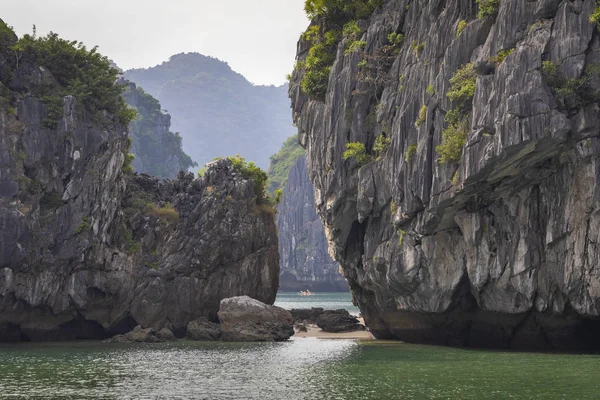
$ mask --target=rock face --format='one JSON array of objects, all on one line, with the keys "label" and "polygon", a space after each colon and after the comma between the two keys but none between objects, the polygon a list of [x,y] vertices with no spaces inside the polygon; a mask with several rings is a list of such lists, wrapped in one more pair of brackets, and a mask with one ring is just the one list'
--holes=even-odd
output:
[{"label": "rock face", "polygon": [[348,311],[343,309],[341,310],[326,310],[317,318],[316,323],[319,328],[326,332],[336,333],[345,332],[352,332],[364,330],[364,326],[359,324],[359,320],[355,316],[350,315]]},{"label": "rock face", "polygon": [[[478,20],[476,1],[387,1],[366,21],[360,21],[364,51],[345,52],[342,40],[332,67],[325,102],[309,99],[301,90],[302,69],[294,73],[290,92],[301,144],[306,148],[309,174],[315,187],[316,203],[330,243],[370,330],[376,337],[457,345],[506,347],[589,348],[600,346],[600,253],[598,249],[600,226],[600,125],[598,103],[577,107],[560,101],[541,70],[544,60],[559,64],[559,72],[569,79],[582,77],[585,68],[599,64],[600,35],[589,18],[597,3],[593,0],[577,1],[542,0],[536,1],[502,0],[496,14]],[[435,147],[442,142],[445,114],[453,108],[446,94],[455,71],[472,61],[478,68],[470,125],[460,162],[441,164]],[[384,75],[370,81],[360,78],[358,64],[364,59],[373,62],[394,31],[406,36]],[[348,142],[361,142],[370,153],[377,136],[384,133],[392,138],[390,147],[375,161],[361,167],[355,160],[342,158]],[[309,44],[301,40],[298,47],[298,60],[305,60]],[[502,50],[515,49],[506,59],[489,62]]]},{"label": "rock face", "polygon": [[353,316],[346,310],[342,309],[338,310],[325,310],[322,308],[312,308],[310,309],[294,309],[290,310],[291,315],[292,315],[297,326],[302,326],[308,324],[315,324],[324,331],[333,333],[344,332],[352,332],[366,329],[363,325],[359,324],[359,320]]},{"label": "rock face", "polygon": [[295,309],[289,310],[293,318],[295,323],[315,324],[318,317],[324,312],[324,308],[318,308],[314,307],[310,309]]},{"label": "rock face", "polygon": [[125,334],[117,335],[107,340],[108,342],[123,343],[127,342],[148,343],[156,343],[175,339],[172,332],[170,336],[165,332],[170,332],[166,329],[160,331],[166,333],[160,333],[152,328],[148,328],[144,329],[138,325],[131,331]]},{"label": "rock face", "polygon": [[203,341],[215,341],[220,339],[221,333],[219,324],[214,323],[209,321],[205,318],[200,318],[190,322],[187,327],[187,337],[192,340]]},{"label": "rock face", "polygon": [[279,307],[265,304],[246,295],[222,300],[220,306],[218,314],[222,334],[220,340],[231,342],[274,341],[283,341],[289,339],[294,333],[293,324],[294,320],[289,311]]},{"label": "rock face", "polygon": [[[279,273],[276,229],[273,210],[258,205],[253,182],[242,178],[227,159],[212,163],[201,179],[183,173],[174,181],[125,174],[122,170],[128,145],[127,129],[106,116],[92,116],[70,96],[64,97],[57,129],[45,128],[47,105],[29,93],[28,87],[52,78],[46,68],[26,63],[25,58],[13,74],[0,75],[0,254],[0,340],[37,340],[102,339],[129,331],[137,325],[158,330],[166,327],[182,337],[189,322],[200,317],[216,320],[219,303],[224,298],[246,294],[270,304],[275,300]],[[0,57],[0,66],[9,58]]]},{"label": "rock face", "polygon": [[335,291],[348,291],[348,284],[339,271],[339,264],[330,257],[323,224],[317,214],[314,204],[314,192],[312,184],[309,179],[306,167],[306,159],[303,155],[296,162],[289,172],[288,179],[283,192],[283,199],[278,208],[278,216],[277,220],[280,246],[280,264],[281,268],[280,289],[292,291],[306,290],[326,292]]}]

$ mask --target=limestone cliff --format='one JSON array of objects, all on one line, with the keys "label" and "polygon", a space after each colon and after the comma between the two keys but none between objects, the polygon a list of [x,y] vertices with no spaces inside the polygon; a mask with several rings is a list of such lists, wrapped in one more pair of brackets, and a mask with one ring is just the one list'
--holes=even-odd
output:
[{"label": "limestone cliff", "polygon": [[306,290],[326,292],[331,291],[348,291],[348,284],[339,271],[339,265],[330,256],[328,252],[328,246],[322,222],[317,215],[314,203],[314,192],[312,184],[309,179],[306,167],[306,159],[303,155],[296,162],[289,172],[286,185],[283,190],[283,198],[278,208],[277,222],[279,235],[280,264],[281,268],[280,289],[292,291]]},{"label": "limestone cliff", "polygon": [[[560,348],[600,346],[600,253],[598,249],[600,216],[598,72],[600,37],[590,17],[596,6],[595,0],[499,0],[387,0],[336,45],[323,95],[313,86],[315,73],[306,81],[305,58],[319,55],[316,50],[309,52],[311,35],[305,35],[298,45],[298,68],[294,71],[290,92],[301,144],[307,149],[308,171],[315,188],[318,211],[325,224],[327,236],[370,329],[377,337],[458,345]],[[363,144],[366,154],[344,155],[348,142]],[[322,31],[333,26],[315,13],[313,25]],[[472,73],[474,94],[459,105],[462,94],[469,91]],[[453,138],[458,145],[458,154],[444,153]],[[459,123],[450,124],[456,116],[455,109],[463,114]],[[453,135],[464,125],[465,136]]]},{"label": "limestone cliff", "polygon": [[[275,300],[279,276],[276,228],[272,209],[260,203],[252,180],[245,179],[229,159],[211,163],[202,179],[183,174],[171,182],[124,172],[128,147],[128,135],[125,120],[102,108],[101,98],[125,111],[120,94],[107,60],[52,36],[37,39],[30,37],[17,48],[14,33],[0,20],[0,341],[23,340],[97,339],[128,331],[137,324],[158,329],[167,327],[182,335],[188,322],[200,316],[215,320],[220,299],[246,294],[269,304]],[[87,96],[81,87],[94,79],[104,79],[107,97]],[[81,64],[58,58],[61,54],[78,56]],[[94,76],[86,75],[90,63],[95,63]],[[69,94],[70,90],[80,94],[83,101]],[[42,50],[52,45],[56,51],[47,53]],[[39,65],[38,60],[46,60],[50,65]]]}]

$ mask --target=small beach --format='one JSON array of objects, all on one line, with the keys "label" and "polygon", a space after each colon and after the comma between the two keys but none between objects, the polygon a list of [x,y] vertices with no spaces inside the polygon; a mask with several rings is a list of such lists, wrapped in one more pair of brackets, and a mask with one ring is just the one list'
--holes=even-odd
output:
[{"label": "small beach", "polygon": [[[300,332],[296,330],[296,332],[292,338],[293,339],[313,338],[335,340],[333,339],[344,340],[376,340],[373,336],[368,330],[352,332],[332,333],[326,332],[322,330],[315,325],[307,325],[307,332]],[[363,318],[359,318],[360,324],[364,325],[364,321]]]}]

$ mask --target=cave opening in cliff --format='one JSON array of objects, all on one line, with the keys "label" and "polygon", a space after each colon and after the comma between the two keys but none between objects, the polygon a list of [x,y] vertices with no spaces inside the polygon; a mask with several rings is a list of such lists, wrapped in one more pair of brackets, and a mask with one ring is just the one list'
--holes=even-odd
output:
[{"label": "cave opening in cliff", "polygon": [[107,332],[108,336],[113,336],[117,335],[124,334],[134,329],[138,324],[136,320],[129,314],[127,314],[122,318],[118,321],[111,325]]},{"label": "cave opening in cliff", "polygon": [[89,320],[80,315],[76,318],[64,324],[60,325],[59,329],[64,335],[70,339],[79,340],[103,340],[109,338],[109,333],[102,325],[95,321]]}]

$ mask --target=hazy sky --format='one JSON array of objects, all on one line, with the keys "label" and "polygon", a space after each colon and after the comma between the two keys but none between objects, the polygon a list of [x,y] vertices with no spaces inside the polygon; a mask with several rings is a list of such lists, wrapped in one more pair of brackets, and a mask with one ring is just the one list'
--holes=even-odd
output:
[{"label": "hazy sky", "polygon": [[173,54],[193,51],[218,58],[229,63],[232,68],[256,84],[281,84],[293,67],[296,45],[299,35],[309,25],[302,8],[305,0],[170,0],[166,1],[150,0],[20,0],[3,2],[0,17],[9,25],[14,27],[18,35],[31,32],[32,25],[36,24],[38,35],[53,31],[70,40],[80,40],[90,47],[98,45],[101,53],[113,60],[123,69],[154,66],[166,60]]}]

